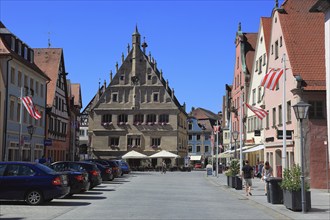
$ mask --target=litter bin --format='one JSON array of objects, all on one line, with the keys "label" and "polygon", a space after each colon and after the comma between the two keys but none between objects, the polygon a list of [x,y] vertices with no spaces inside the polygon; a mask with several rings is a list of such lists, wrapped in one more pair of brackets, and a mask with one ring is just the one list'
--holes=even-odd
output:
[{"label": "litter bin", "polygon": [[267,198],[267,202],[270,203],[271,203],[270,198],[270,185],[269,178],[267,178],[266,180],[265,178],[266,184]]},{"label": "litter bin", "polygon": [[207,176],[212,175],[213,175],[212,170],[212,166],[213,165],[209,164],[206,166]]},{"label": "litter bin", "polygon": [[280,186],[281,181],[282,183],[282,178],[278,177],[271,177],[267,179],[267,183],[269,183],[269,191],[267,188],[267,199],[269,194],[270,203],[275,204],[283,204],[283,191]]}]

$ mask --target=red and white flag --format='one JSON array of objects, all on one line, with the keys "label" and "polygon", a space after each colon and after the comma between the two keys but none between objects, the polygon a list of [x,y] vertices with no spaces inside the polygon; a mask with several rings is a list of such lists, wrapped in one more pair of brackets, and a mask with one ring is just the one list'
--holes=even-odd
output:
[{"label": "red and white flag", "polygon": [[261,82],[261,86],[263,86],[271,90],[275,90],[277,84],[280,78],[283,74],[283,72],[284,72],[282,68],[271,68],[267,74],[264,77]]},{"label": "red and white flag", "polygon": [[217,126],[213,126],[214,134],[218,133],[219,131],[220,133],[220,126],[219,125]]},{"label": "red and white flag", "polygon": [[254,107],[249,105],[250,104],[245,103],[248,108],[253,112],[254,112],[254,113],[258,118],[262,120],[262,119],[268,115],[268,112],[263,109]]},{"label": "red and white flag", "polygon": [[27,96],[21,98],[25,107],[31,116],[37,120],[41,118],[41,115],[40,114],[34,105],[32,100],[31,97]]}]

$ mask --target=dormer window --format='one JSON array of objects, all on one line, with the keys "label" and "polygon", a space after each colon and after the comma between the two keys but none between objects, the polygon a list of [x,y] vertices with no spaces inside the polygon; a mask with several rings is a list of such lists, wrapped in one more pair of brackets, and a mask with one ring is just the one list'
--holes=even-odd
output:
[{"label": "dormer window", "polygon": [[124,74],[121,74],[120,76],[120,80],[124,80]]},{"label": "dormer window", "polygon": [[30,50],[30,63],[34,63],[34,51],[32,50]]},{"label": "dormer window", "polygon": [[27,59],[28,53],[28,49],[25,45],[24,48],[24,59],[28,60]]},{"label": "dormer window", "polygon": [[11,50],[14,51],[15,51],[15,37],[12,36],[11,39]]},{"label": "dormer window", "polygon": [[22,43],[20,41],[18,44],[18,55],[21,55],[22,47]]},{"label": "dormer window", "polygon": [[151,74],[148,74],[148,80],[151,80],[152,78]]},{"label": "dormer window", "polygon": [[113,93],[112,96],[112,102],[118,102],[118,93]]},{"label": "dormer window", "polygon": [[153,100],[154,102],[158,102],[159,100],[159,94],[157,93],[153,93]]}]

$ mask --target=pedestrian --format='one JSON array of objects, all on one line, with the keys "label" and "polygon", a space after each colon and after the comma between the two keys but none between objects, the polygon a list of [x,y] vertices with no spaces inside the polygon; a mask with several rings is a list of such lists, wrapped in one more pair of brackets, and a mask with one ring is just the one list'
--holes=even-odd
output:
[{"label": "pedestrian", "polygon": [[46,163],[46,159],[44,155],[43,154],[42,158],[39,159],[39,163],[44,164]]},{"label": "pedestrian", "polygon": [[162,174],[165,174],[166,172],[166,164],[164,159],[162,162]]},{"label": "pedestrian", "polygon": [[246,159],[245,164],[242,168],[242,177],[244,178],[245,182],[245,186],[246,196],[250,195],[251,197],[252,195],[251,191],[252,183],[252,178],[254,178],[254,168],[249,165],[249,161],[247,160]]},{"label": "pedestrian", "polygon": [[270,165],[268,161],[266,161],[265,164],[262,169],[262,179],[265,183],[264,189],[265,193],[266,196],[267,194],[267,184],[266,180],[270,177],[273,177],[273,169]]}]

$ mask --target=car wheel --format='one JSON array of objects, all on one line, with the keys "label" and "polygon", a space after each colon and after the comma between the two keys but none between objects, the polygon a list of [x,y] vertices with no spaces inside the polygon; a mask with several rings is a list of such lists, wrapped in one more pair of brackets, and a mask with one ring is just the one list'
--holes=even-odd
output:
[{"label": "car wheel", "polygon": [[42,193],[36,190],[33,190],[29,192],[26,195],[25,200],[27,204],[32,205],[38,205],[42,203],[43,201],[43,197]]}]

